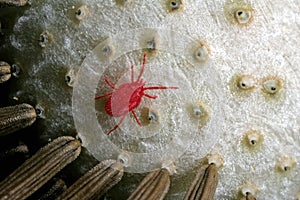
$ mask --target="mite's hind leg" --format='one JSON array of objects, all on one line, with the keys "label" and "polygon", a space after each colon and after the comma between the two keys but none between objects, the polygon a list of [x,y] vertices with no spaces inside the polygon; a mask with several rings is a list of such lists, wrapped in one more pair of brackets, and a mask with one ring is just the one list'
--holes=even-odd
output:
[{"label": "mite's hind leg", "polygon": [[124,117],[123,115],[121,119],[118,123],[118,124],[113,127],[107,134],[108,135],[109,135],[115,130],[116,130],[123,121],[125,119],[126,115],[124,115]]},{"label": "mite's hind leg", "polygon": [[159,96],[153,95],[153,96],[148,94],[144,94],[145,97],[152,99],[155,99]]},{"label": "mite's hind leg", "polygon": [[138,77],[137,80],[138,82],[140,80],[144,71],[146,60],[146,52],[143,57],[143,60],[141,69]]},{"label": "mite's hind leg", "polygon": [[107,94],[95,97],[95,100],[103,98],[107,96],[108,96],[112,95],[112,91],[111,93],[107,93]]},{"label": "mite's hind leg", "polygon": [[136,121],[139,125],[140,126],[142,126],[140,121],[139,121],[135,112],[133,110],[132,113]]},{"label": "mite's hind leg", "polygon": [[114,85],[110,82],[108,77],[106,75],[105,80],[106,83],[110,88],[115,89],[116,89]]}]

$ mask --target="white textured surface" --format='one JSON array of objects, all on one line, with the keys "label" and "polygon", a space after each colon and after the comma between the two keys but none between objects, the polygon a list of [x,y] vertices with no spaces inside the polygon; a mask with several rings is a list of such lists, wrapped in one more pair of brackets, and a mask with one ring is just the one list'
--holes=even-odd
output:
[{"label": "white textured surface", "polygon": [[[90,0],[84,1],[90,9],[90,16],[81,22],[74,22],[70,18],[80,4],[72,1],[56,2],[50,1],[32,2],[31,8],[16,22],[14,33],[11,37],[11,41],[14,46],[36,62],[29,73],[34,76],[44,74],[46,66],[56,72],[59,66],[71,66],[75,68],[80,65],[86,54],[90,59],[88,52],[106,38],[110,38],[130,32],[137,29],[142,30],[146,28],[160,28],[164,30],[173,30],[185,37],[170,38],[176,45],[186,38],[205,41],[211,49],[211,56],[206,64],[184,69],[180,69],[192,87],[187,90],[186,96],[191,96],[191,101],[197,100],[203,101],[209,106],[210,118],[207,124],[197,134],[193,143],[175,163],[180,174],[184,174],[198,164],[196,162],[208,152],[218,152],[225,160],[224,167],[220,170],[220,180],[217,190],[216,199],[234,199],[240,187],[247,181],[254,183],[258,189],[257,199],[294,199],[299,190],[300,178],[299,170],[300,154],[300,89],[299,84],[300,72],[298,67],[300,59],[299,49],[300,43],[300,0],[294,0],[264,0],[250,1],[255,11],[254,20],[251,25],[242,28],[227,22],[223,10],[225,1],[218,0],[214,1],[208,0],[199,1],[185,0],[183,12],[171,13],[166,12],[165,1],[134,1],[127,7],[116,6],[114,1],[98,1]],[[242,96],[231,92],[230,83],[233,77],[240,74],[249,74],[261,81],[264,77],[276,75],[282,79],[283,88],[277,98],[273,99],[262,94],[260,81],[250,95]],[[264,141],[261,148],[257,151],[252,152],[244,148],[241,143],[244,133],[250,129],[259,130],[264,136]],[[168,52],[162,52],[154,61],[160,61],[169,66],[173,63],[177,64],[176,68],[182,68],[190,53],[188,49],[183,56],[176,55],[176,48]],[[37,48],[37,38],[45,29],[54,35],[54,41],[49,48],[44,49],[39,57],[33,56],[31,52]],[[286,155],[297,161],[297,165],[290,173],[282,174],[275,170],[276,159]],[[49,99],[61,107],[68,106],[60,104],[60,98],[56,98],[59,91],[36,78],[32,85],[49,94]],[[125,35],[126,42],[135,45],[140,43],[129,35]],[[190,124],[181,124],[176,130],[190,131]],[[126,137],[119,139],[121,148],[126,148]],[[145,78],[155,78],[157,70],[152,71]],[[130,63],[119,63],[125,72]],[[170,193],[170,199],[177,197],[183,194]],[[92,85],[96,85],[95,81],[100,81],[100,75],[98,80],[91,79]],[[135,65],[138,66],[139,57],[135,57]],[[87,114],[82,112],[82,118],[89,118]],[[216,144],[208,149],[205,144]],[[127,53],[137,48],[121,51]],[[124,60],[127,54],[119,55]],[[185,188],[181,188],[176,192],[183,192]],[[171,91],[175,96],[177,91]],[[182,47],[179,52],[186,50]],[[170,80],[175,84],[177,80]],[[132,59],[129,55],[127,61]],[[162,100],[166,95],[161,95]],[[147,145],[141,148],[147,149]]]}]

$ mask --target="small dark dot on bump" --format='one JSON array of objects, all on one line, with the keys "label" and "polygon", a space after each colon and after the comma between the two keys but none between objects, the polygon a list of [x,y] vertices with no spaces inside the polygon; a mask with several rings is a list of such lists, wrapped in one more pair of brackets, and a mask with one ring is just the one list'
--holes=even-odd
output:
[{"label": "small dark dot on bump", "polygon": [[253,140],[251,140],[251,144],[254,145],[256,142]]},{"label": "small dark dot on bump", "polygon": [[39,115],[42,113],[41,109],[37,108],[34,110],[36,110],[36,114]]},{"label": "small dark dot on bump", "polygon": [[69,83],[71,81],[71,77],[70,76],[66,76],[66,81]]},{"label": "small dark dot on bump", "polygon": [[241,12],[240,10],[238,13],[239,16],[243,14],[242,10]]},{"label": "small dark dot on bump", "polygon": [[81,11],[80,8],[77,12],[76,10],[76,15],[81,15]]}]

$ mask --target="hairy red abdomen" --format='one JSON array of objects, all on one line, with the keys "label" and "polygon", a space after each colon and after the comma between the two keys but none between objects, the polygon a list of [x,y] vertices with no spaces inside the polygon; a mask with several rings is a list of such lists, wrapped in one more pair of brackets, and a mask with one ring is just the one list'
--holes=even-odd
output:
[{"label": "hairy red abdomen", "polygon": [[133,110],[138,107],[144,94],[144,87],[143,89],[144,84],[140,82],[135,82],[131,83],[125,83],[123,84],[117,89],[112,94],[107,100],[105,104],[105,110],[109,116],[117,117],[122,116],[127,114]]}]

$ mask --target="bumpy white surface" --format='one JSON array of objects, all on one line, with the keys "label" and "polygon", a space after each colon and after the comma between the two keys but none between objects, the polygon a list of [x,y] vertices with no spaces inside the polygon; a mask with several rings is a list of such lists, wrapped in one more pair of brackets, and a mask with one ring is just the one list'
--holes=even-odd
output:
[{"label": "bumpy white surface", "polygon": [[[300,42],[300,0],[294,0],[259,0],[250,2],[255,11],[253,22],[247,28],[231,24],[226,20],[223,10],[225,2],[220,0],[213,1],[207,0],[199,1],[185,0],[183,11],[176,13],[167,13],[165,1],[133,1],[130,5],[123,7],[116,5],[114,1],[99,1],[89,0],[80,3],[72,1],[56,2],[54,1],[32,2],[31,8],[16,22],[14,33],[11,37],[12,44],[35,62],[28,74],[39,75],[49,66],[56,70],[58,65],[71,66],[77,69],[83,58],[87,55],[77,76],[82,78],[88,72],[93,78],[78,79],[74,91],[87,92],[81,99],[73,98],[76,125],[85,145],[97,158],[116,157],[120,150],[109,153],[96,146],[107,140],[114,142],[112,147],[108,142],[107,150],[113,147],[131,152],[153,151],[157,148],[163,149],[164,145],[156,147],[156,144],[168,143],[167,137],[142,143],[137,140],[129,142],[127,134],[131,128],[142,130],[134,124],[134,119],[130,118],[125,122],[115,135],[108,139],[101,127],[107,131],[114,124],[103,121],[93,121],[96,114],[93,96],[103,94],[95,89],[103,80],[102,72],[110,76],[117,76],[115,82],[127,80],[130,61],[134,60],[135,65],[139,70],[141,55],[130,51],[138,50],[139,42],[135,36],[149,28],[156,30],[160,33],[167,33],[171,30],[177,33],[168,38],[160,39],[165,42],[160,47],[172,45],[157,54],[149,63],[149,67],[143,77],[152,84],[183,86],[181,91],[159,92],[156,106],[160,106],[173,97],[168,107],[175,106],[171,115],[186,111],[181,107],[195,101],[201,101],[208,105],[210,117],[206,125],[198,129],[187,119],[176,121],[160,131],[167,136],[176,133],[174,149],[178,146],[185,152],[171,154],[181,156],[175,159],[178,174],[184,174],[197,165],[197,161],[208,153],[218,153],[224,158],[224,166],[220,171],[220,180],[216,194],[216,199],[233,199],[244,182],[251,182],[258,187],[257,199],[294,199],[299,190],[300,178],[299,170],[300,154],[300,90],[299,83],[300,73],[298,65],[300,60],[299,50]],[[115,42],[124,38],[125,42],[117,42],[118,48],[112,69],[105,65],[101,68],[102,61],[95,56],[95,51],[89,51],[107,38],[111,38]],[[232,92],[230,85],[233,77],[240,74],[251,74],[258,82],[257,87],[248,95],[240,95]],[[185,41],[206,41],[211,51],[210,59],[204,64],[196,64],[188,57],[192,51],[188,48],[191,43],[181,43]],[[270,98],[262,93],[260,81],[267,76],[277,76],[283,81],[283,88],[275,98]],[[243,134],[250,129],[262,131],[264,138],[261,148],[255,151],[251,151],[242,146]],[[41,57],[35,58],[30,52],[36,50],[39,34],[46,30],[53,34],[54,41],[49,47],[44,49]],[[59,98],[55,98],[59,91],[36,78],[32,85],[47,93],[50,99],[61,108],[67,108],[71,105],[62,105]],[[276,161],[283,156],[290,156],[297,164],[289,173],[281,173],[276,170]],[[75,21],[74,12],[83,3],[90,7],[90,15],[81,22]],[[175,69],[174,74],[185,78],[176,80],[162,73],[156,68],[159,64],[167,66],[166,70]],[[133,161],[139,172],[149,170],[149,165],[145,162],[139,164]],[[182,196],[185,188],[169,195],[170,199]],[[76,103],[91,101],[83,112],[75,105],[85,106]],[[179,139],[180,131],[192,136],[193,142],[189,138]],[[86,126],[78,126],[80,120],[86,120]],[[94,125],[99,132],[89,132]],[[103,86],[103,91],[107,93],[108,89]],[[188,140],[186,149],[182,148]],[[107,123],[108,129],[101,123]],[[129,48],[130,42],[134,48]],[[186,45],[176,49],[181,44]],[[86,136],[91,135],[93,140]],[[151,167],[157,165],[156,161]],[[105,115],[105,111],[99,114]]]}]

